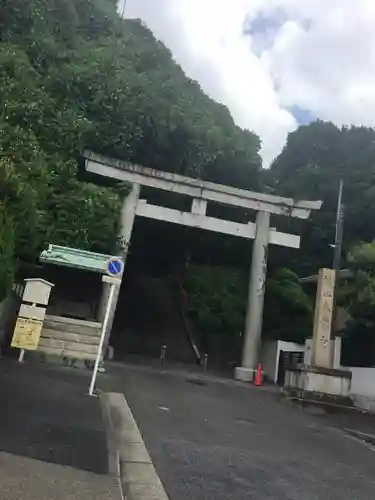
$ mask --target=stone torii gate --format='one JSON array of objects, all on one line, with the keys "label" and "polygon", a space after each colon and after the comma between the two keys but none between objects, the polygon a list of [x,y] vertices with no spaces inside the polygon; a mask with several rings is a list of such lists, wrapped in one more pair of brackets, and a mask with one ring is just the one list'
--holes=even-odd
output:
[{"label": "stone torii gate", "polygon": [[[84,154],[86,171],[90,173],[132,184],[132,190],[124,201],[121,216],[121,236],[124,246],[124,260],[126,257],[130,242],[135,217],[138,216],[240,237],[248,239],[254,239],[246,316],[242,357],[242,366],[236,368],[235,376],[238,380],[251,381],[258,362],[261,339],[265,286],[267,267],[267,252],[269,244],[293,248],[300,248],[300,236],[280,232],[270,227],[270,215],[273,214],[305,219],[309,217],[312,210],[320,209],[322,201],[305,201],[248,191],[167,172],[158,171],[153,169],[106,157],[87,151]],[[186,212],[150,204],[140,198],[141,185],[191,197],[191,212]],[[256,211],[256,222],[241,223],[209,217],[206,213],[209,201]],[[113,321],[117,300],[117,296],[111,316],[110,329]]]}]

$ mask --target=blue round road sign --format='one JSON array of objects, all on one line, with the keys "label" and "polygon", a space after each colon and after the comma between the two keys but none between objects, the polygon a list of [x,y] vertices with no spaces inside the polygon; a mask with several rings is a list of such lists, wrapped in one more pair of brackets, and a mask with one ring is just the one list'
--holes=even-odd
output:
[{"label": "blue round road sign", "polygon": [[119,258],[112,258],[107,261],[107,273],[108,275],[116,277],[122,274],[123,268],[123,261]]}]

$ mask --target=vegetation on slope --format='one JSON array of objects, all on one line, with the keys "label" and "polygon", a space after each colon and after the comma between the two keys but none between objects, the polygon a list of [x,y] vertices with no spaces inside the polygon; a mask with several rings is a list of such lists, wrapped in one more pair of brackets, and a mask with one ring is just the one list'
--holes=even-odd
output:
[{"label": "vegetation on slope", "polygon": [[293,264],[293,268],[301,275],[314,274],[319,267],[331,267],[333,250],[329,245],[334,243],[338,190],[340,178],[344,181],[345,227],[344,244],[344,255],[358,241],[372,241],[375,237],[374,223],[375,213],[375,132],[372,128],[358,127],[348,127],[338,128],[332,124],[318,121],[307,126],[300,127],[296,132],[290,134],[285,148],[267,173],[268,180],[278,193],[302,199],[323,199],[323,208],[315,213],[309,222],[301,224],[302,246],[298,257]]},{"label": "vegetation on slope", "polygon": [[[259,154],[260,142],[256,135],[235,126],[228,110],[205,95],[197,83],[187,78],[170,53],[140,21],[122,21],[116,13],[116,0],[0,0],[0,297],[6,293],[16,273],[22,273],[26,265],[35,264],[41,248],[48,242],[105,252],[116,251],[118,229],[117,216],[124,191],[122,186],[99,186],[85,182],[78,176],[78,160],[83,149],[88,148],[107,155],[154,167],[248,189],[272,188],[276,193],[300,198],[324,200],[323,208],[310,222],[278,221],[278,226],[302,234],[302,250],[295,252],[270,249],[270,278],[267,286],[265,332],[271,337],[299,339],[311,332],[311,303],[299,285],[297,277],[287,267],[299,275],[314,273],[318,267],[331,265],[338,180],[344,178],[346,211],[345,244],[347,249],[358,240],[370,241],[374,238],[375,134],[371,128],[338,128],[331,124],[319,122],[300,128],[290,136],[284,150],[268,171],[262,171]],[[188,244],[193,263],[187,278],[190,306],[197,327],[202,331],[233,333],[242,326],[251,248],[247,242],[218,235],[194,233],[194,239]],[[176,238],[184,242],[188,233],[165,230],[165,245],[161,252],[172,261]],[[299,319],[291,325],[290,314]],[[146,242],[148,237],[145,231],[140,237]]]},{"label": "vegetation on slope", "polygon": [[[104,188],[81,182],[77,175],[77,159],[84,148],[161,169],[184,173],[244,187],[257,187],[260,172],[259,141],[256,136],[235,126],[227,110],[204,95],[196,82],[187,79],[164,46],[155,40],[150,31],[137,21],[122,22],[116,13],[116,2],[105,0],[0,0],[0,124],[1,178],[1,210],[7,221],[8,252],[14,247],[13,263],[34,262],[42,246],[49,242],[106,252],[113,251],[117,240],[117,216],[121,194],[115,189]],[[14,184],[22,186],[16,189],[27,190],[28,203],[24,193],[12,193]],[[3,277],[9,287],[12,272]]]}]

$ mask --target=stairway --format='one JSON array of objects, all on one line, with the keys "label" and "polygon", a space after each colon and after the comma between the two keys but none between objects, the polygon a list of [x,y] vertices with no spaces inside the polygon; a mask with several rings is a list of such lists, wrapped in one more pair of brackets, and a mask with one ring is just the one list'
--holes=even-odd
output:
[{"label": "stairway", "polygon": [[112,331],[111,343],[119,360],[128,354],[150,357],[159,357],[162,345],[167,346],[167,359],[189,363],[197,363],[196,349],[192,345],[193,334],[186,323],[186,319],[182,313],[180,304],[174,295],[169,282],[165,279],[152,277],[144,275],[138,275],[119,298],[114,327]]}]

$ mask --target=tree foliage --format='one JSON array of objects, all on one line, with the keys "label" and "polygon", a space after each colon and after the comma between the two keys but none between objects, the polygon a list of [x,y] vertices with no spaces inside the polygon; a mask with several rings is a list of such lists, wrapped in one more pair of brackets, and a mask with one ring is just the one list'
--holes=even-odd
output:
[{"label": "tree foliage", "polygon": [[236,127],[227,109],[208,98],[196,82],[189,80],[164,46],[139,21],[122,21],[116,13],[116,2],[112,0],[0,0],[0,147],[2,175],[6,175],[7,181],[0,186],[2,203],[3,233],[11,242],[2,241],[0,246],[10,252],[14,271],[19,263],[35,263],[42,247],[48,242],[105,252],[115,251],[118,231],[118,217],[123,191],[82,182],[78,177],[77,159],[84,148],[156,168],[178,172],[244,187],[257,187],[260,172],[259,141],[255,135]]},{"label": "tree foliage", "polygon": [[372,241],[375,236],[373,220],[375,216],[375,130],[363,127],[348,127],[338,128],[332,124],[318,121],[307,126],[300,127],[297,131],[290,134],[286,146],[267,174],[267,182],[281,195],[286,195],[299,199],[319,199],[324,201],[321,210],[313,214],[309,221],[298,224],[289,222],[288,227],[299,231],[302,236],[301,250],[292,267],[301,275],[315,273],[319,267],[331,267],[333,250],[329,245],[334,243],[337,199],[340,178],[344,181],[345,227],[344,244],[344,255],[358,241]]},{"label": "tree foliage", "polygon": [[340,288],[339,300],[341,305],[345,308],[349,315],[349,319],[345,329],[345,344],[344,359],[347,364],[363,366],[371,366],[375,365],[375,288],[375,242],[367,243],[360,242],[353,247],[348,255],[348,265],[351,272],[351,277],[344,281]]},{"label": "tree foliage", "polygon": [[[249,279],[248,273],[225,267],[191,266],[188,271],[186,282],[186,289],[189,299],[189,312],[198,330],[212,337],[221,336],[229,338],[231,342],[237,342],[239,348],[242,341],[242,335],[244,330],[248,283]],[[282,339],[290,341],[302,342],[310,334],[312,327],[312,302],[302,288],[296,275],[288,269],[280,268],[270,273],[266,283],[266,293],[263,335],[269,339]]]},{"label": "tree foliage", "polygon": [[[345,248],[360,240],[374,240],[375,192],[375,131],[367,128],[338,128],[329,123],[317,122],[299,129],[290,135],[284,150],[268,171],[261,171],[260,142],[257,136],[236,126],[228,110],[205,95],[198,83],[187,78],[166,47],[139,21],[122,21],[116,13],[116,0],[0,0],[0,253],[0,298],[9,288],[15,274],[27,264],[35,264],[41,249],[48,242],[104,252],[116,251],[119,209],[125,193],[122,186],[96,185],[81,180],[78,160],[84,148],[158,169],[180,173],[246,189],[261,190],[266,186],[279,194],[301,199],[323,199],[323,209],[308,222],[276,221],[278,226],[302,234],[302,249],[297,253],[270,250],[270,277],[267,284],[265,331],[268,336],[297,340],[310,334],[311,306],[290,268],[299,275],[315,273],[318,267],[331,265],[338,181],[341,177],[345,183]],[[193,261],[202,266],[193,268],[187,282],[191,311],[201,331],[242,332],[250,250],[246,242],[212,234],[196,234],[191,244]],[[184,241],[185,233],[173,229],[166,232],[166,244],[158,250],[165,260],[173,260],[177,239]],[[231,211],[236,220],[249,221],[250,215]],[[224,216],[223,207],[214,207],[215,215]],[[216,267],[210,271],[206,266],[212,262]]]},{"label": "tree foliage", "polygon": [[221,267],[199,266],[191,266],[188,271],[187,277],[185,281],[185,288],[188,294],[189,300],[189,311],[196,325],[201,332],[209,334],[237,334],[243,331],[246,305],[247,282],[248,282],[247,276],[235,269]]},{"label": "tree foliage", "polygon": [[299,343],[303,343],[305,339],[311,335],[312,330],[313,308],[313,303],[311,299],[303,289],[299,281],[298,276],[289,269],[285,268],[278,268],[273,273],[271,272],[266,284],[266,293],[264,323],[264,335],[271,339],[276,340],[280,339]]}]

